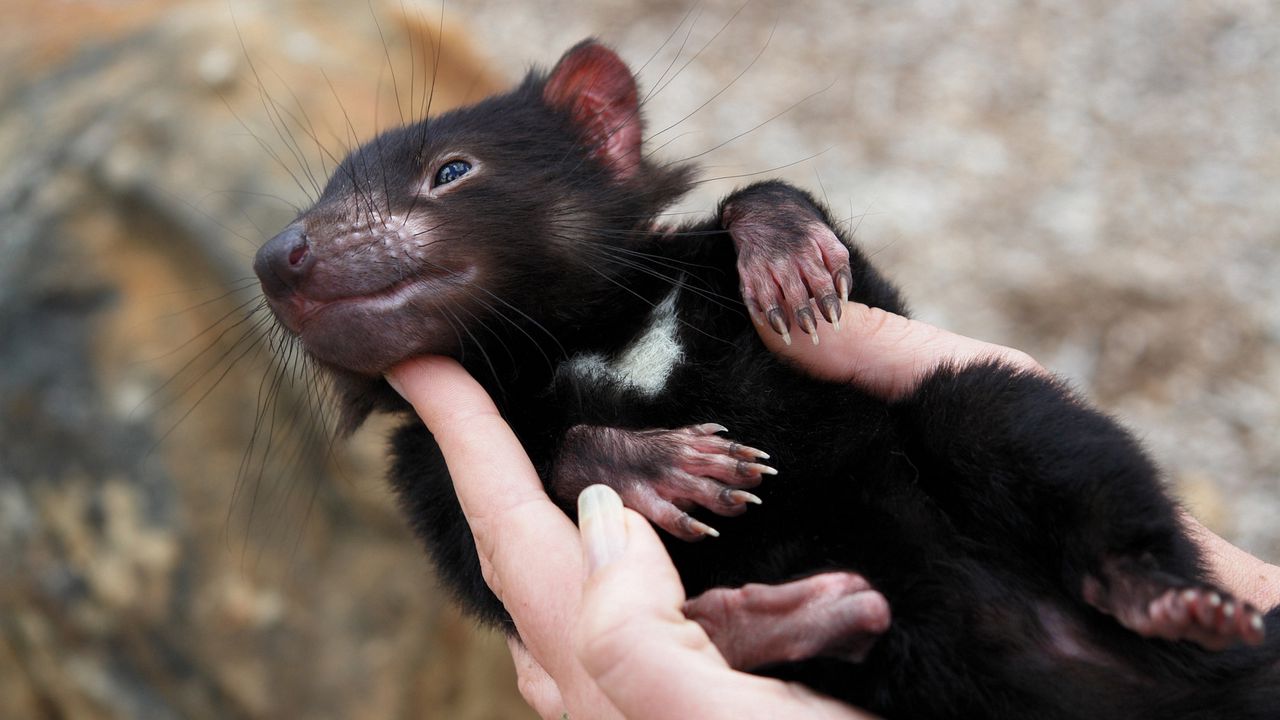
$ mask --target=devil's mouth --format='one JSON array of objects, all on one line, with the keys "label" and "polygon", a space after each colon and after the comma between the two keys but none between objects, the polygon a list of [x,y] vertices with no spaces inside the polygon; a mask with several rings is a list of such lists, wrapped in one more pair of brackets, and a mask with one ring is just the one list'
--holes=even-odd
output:
[{"label": "devil's mouth", "polygon": [[351,314],[366,318],[391,314],[414,302],[427,298],[431,305],[448,303],[458,288],[470,282],[475,276],[474,266],[461,269],[415,276],[394,283],[376,291],[329,298],[315,298],[298,291],[285,298],[268,298],[269,303],[279,320],[290,330],[304,336],[309,328],[326,322],[334,316]]}]

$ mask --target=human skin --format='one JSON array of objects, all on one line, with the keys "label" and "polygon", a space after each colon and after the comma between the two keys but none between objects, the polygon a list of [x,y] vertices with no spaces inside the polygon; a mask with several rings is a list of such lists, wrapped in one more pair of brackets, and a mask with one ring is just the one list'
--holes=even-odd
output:
[{"label": "human skin", "polygon": [[[523,698],[544,718],[689,718],[809,717],[824,718],[866,718],[870,716],[797,685],[731,670],[701,627],[681,614],[685,596],[670,560],[651,526],[602,485],[589,487],[580,498],[580,529],[548,498],[526,454],[483,390],[455,361],[437,356],[409,360],[390,371],[387,379],[412,403],[440,445],[476,542],[484,578],[511,615],[521,638],[509,640]],[[938,366],[996,359],[1037,373],[1046,371],[1027,354],[855,303],[844,304],[840,331],[822,322],[817,329],[821,344],[784,343],[782,337],[758,322],[757,329],[765,346],[816,377],[855,384],[886,399],[901,397]],[[1251,557],[1184,514],[1189,533],[1198,541],[1219,584],[1260,608],[1280,605],[1280,568]]]}]

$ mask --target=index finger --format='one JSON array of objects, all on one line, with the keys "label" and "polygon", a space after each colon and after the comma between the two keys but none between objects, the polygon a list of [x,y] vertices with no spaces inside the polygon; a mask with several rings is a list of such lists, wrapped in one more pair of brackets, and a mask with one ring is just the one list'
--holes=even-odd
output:
[{"label": "index finger", "polygon": [[582,575],[581,554],[577,530],[567,516],[549,499],[524,449],[482,387],[452,359],[432,356],[412,359],[393,368],[389,377],[431,430],[444,455],[459,500],[474,537],[487,583],[503,602],[529,648],[551,673],[562,659],[539,651],[564,645],[560,636],[576,609]]},{"label": "index finger", "polygon": [[820,344],[800,343],[785,345],[780,336],[757,322],[756,327],[766,346],[774,353],[790,361],[815,377],[838,382],[850,382],[884,398],[894,400],[910,394],[930,372],[947,363],[964,366],[975,362],[998,361],[1015,368],[1044,373],[1043,367],[1022,351],[960,335],[923,322],[847,300],[842,307],[840,331],[826,323],[818,323],[817,332]]},{"label": "index finger", "polygon": [[410,359],[394,368],[390,374],[402,395],[409,401],[431,431],[444,454],[461,503],[474,532],[484,528],[487,543],[491,534],[491,518],[527,504],[536,509],[543,503],[553,508],[523,447],[510,429],[485,391],[455,360],[437,356]]}]

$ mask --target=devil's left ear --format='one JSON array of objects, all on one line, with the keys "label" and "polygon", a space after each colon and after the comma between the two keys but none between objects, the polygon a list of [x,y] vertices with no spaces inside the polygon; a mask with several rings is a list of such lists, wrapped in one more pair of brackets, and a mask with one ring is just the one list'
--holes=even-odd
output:
[{"label": "devil's left ear", "polygon": [[641,126],[636,82],[629,68],[613,51],[593,40],[586,40],[566,53],[551,72],[544,87],[543,98],[550,106],[568,112],[591,149],[591,154],[609,168],[617,179],[627,180],[637,172],[641,158]]}]

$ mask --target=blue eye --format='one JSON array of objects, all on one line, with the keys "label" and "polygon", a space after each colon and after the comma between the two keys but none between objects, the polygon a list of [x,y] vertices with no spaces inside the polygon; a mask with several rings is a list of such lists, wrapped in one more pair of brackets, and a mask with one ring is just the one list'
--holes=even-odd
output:
[{"label": "blue eye", "polygon": [[469,172],[472,168],[471,164],[462,160],[455,160],[447,163],[439,168],[435,177],[435,185],[438,186],[444,185],[454,181]]}]

